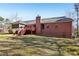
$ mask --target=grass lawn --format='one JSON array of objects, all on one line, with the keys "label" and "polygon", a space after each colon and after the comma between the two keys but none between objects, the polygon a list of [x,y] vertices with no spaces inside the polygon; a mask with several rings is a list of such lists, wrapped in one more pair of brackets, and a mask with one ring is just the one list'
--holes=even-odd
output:
[{"label": "grass lawn", "polygon": [[0,40],[6,40],[10,37],[14,35],[12,34],[0,34]]},{"label": "grass lawn", "polygon": [[34,56],[32,55],[37,56],[57,56],[61,55],[64,56],[68,56],[73,55],[74,56],[79,55],[79,38],[74,39],[62,38],[48,37],[42,36],[32,35],[18,36],[11,35],[5,34],[7,35],[0,35],[0,45],[1,43],[0,48],[0,55],[5,55],[20,56]]}]

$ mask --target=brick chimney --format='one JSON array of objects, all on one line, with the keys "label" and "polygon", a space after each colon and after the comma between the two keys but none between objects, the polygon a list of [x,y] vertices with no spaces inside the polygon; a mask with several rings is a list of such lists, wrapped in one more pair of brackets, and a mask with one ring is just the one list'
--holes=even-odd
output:
[{"label": "brick chimney", "polygon": [[41,26],[40,22],[41,16],[38,15],[36,18],[36,34],[40,34],[41,32]]}]

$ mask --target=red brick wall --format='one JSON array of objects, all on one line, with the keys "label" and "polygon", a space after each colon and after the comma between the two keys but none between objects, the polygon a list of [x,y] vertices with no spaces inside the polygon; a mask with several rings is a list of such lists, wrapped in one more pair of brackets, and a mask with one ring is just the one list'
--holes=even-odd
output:
[{"label": "red brick wall", "polygon": [[40,19],[42,17],[38,16],[36,18],[36,34],[40,34],[41,32],[41,30]]},{"label": "red brick wall", "polygon": [[[71,37],[72,35],[72,22],[59,22],[57,23],[46,23],[44,24],[44,28],[41,33],[43,35],[49,36],[62,37]],[[47,27],[48,25],[48,29]]]},{"label": "red brick wall", "polygon": [[[41,17],[39,16],[37,16],[36,19],[36,34],[44,35],[47,36],[51,36],[60,37],[64,37],[71,38],[72,36],[72,22],[63,22],[49,23],[44,23],[44,28],[45,29],[41,30],[41,26],[40,21]],[[48,29],[47,27],[48,25]]]}]

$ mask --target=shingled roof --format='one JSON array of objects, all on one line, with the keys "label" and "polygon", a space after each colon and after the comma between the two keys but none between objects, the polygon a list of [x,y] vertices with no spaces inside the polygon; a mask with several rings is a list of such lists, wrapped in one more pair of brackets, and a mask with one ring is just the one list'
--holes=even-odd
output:
[{"label": "shingled roof", "polygon": [[[64,16],[62,17],[56,17],[48,18],[44,18],[39,21],[42,23],[47,23],[60,22],[67,22],[74,21],[70,18],[68,18]],[[36,22],[36,20],[30,20],[28,21],[23,21],[20,23],[27,24],[35,24]]]}]

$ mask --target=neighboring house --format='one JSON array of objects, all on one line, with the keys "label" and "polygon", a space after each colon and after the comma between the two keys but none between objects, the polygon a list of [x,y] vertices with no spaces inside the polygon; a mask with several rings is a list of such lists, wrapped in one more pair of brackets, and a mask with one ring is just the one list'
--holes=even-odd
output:
[{"label": "neighboring house", "polygon": [[8,31],[11,27],[11,23],[10,25],[11,22],[8,20],[9,21],[5,21],[5,19],[2,21],[0,21],[0,33],[8,33]]},{"label": "neighboring house", "polygon": [[21,23],[27,24],[25,26],[26,32],[25,30],[25,34],[32,34],[43,35],[48,36],[61,37],[70,37],[68,38],[72,37],[72,21],[74,21],[70,18],[64,17],[60,17],[46,18],[42,19],[40,18],[42,17],[38,16],[37,15],[36,20],[35,20],[26,21],[25,23],[23,22]]},{"label": "neighboring house", "polygon": [[4,26],[3,21],[0,21],[0,33],[4,33]]},{"label": "neighboring house", "polygon": [[5,23],[4,28],[4,33],[9,33],[8,30],[12,28],[10,23]]},{"label": "neighboring house", "polygon": [[20,27],[24,27],[26,25],[21,23],[17,21],[15,22],[10,23],[11,26],[10,26],[13,32],[14,33],[16,33],[14,32],[20,28]]}]

